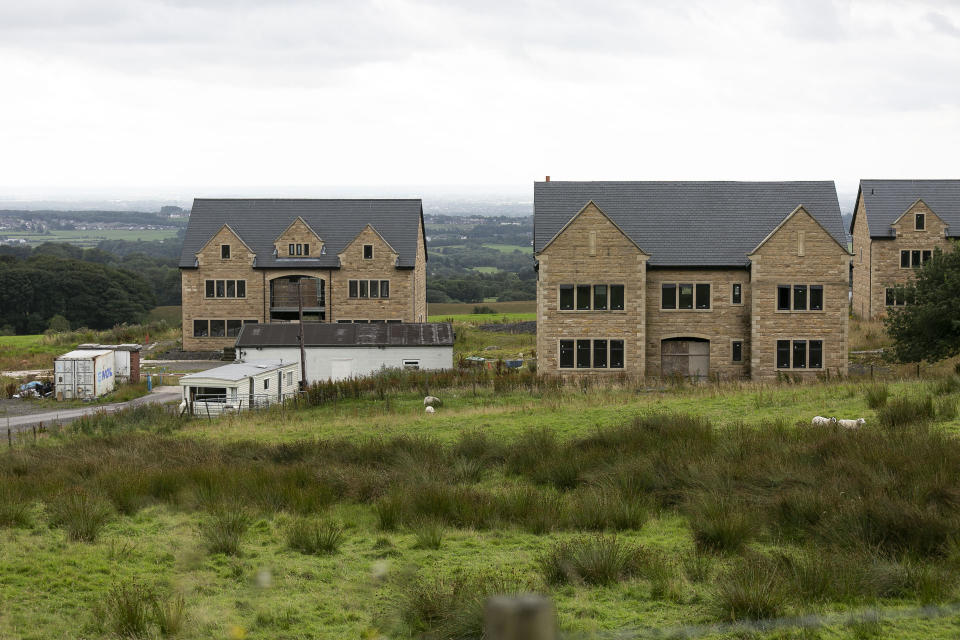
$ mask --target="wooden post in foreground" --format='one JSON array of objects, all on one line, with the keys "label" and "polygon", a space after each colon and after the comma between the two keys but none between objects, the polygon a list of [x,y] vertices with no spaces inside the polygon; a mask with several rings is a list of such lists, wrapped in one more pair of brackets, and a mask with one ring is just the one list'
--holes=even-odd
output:
[{"label": "wooden post in foreground", "polygon": [[542,596],[530,594],[518,596],[494,596],[486,602],[484,625],[485,631],[484,637],[488,640],[557,640],[556,614],[552,601]]}]

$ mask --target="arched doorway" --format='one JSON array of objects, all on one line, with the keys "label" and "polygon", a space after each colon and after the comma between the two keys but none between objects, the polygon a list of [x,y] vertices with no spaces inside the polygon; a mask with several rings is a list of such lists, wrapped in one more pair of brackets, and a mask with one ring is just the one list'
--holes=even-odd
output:
[{"label": "arched doorway", "polygon": [[709,374],[710,344],[709,340],[703,338],[689,337],[677,337],[662,340],[661,347],[661,376],[666,377],[676,376],[702,380],[707,378]]},{"label": "arched doorway", "polygon": [[299,290],[302,300],[304,322],[325,322],[325,279],[308,276],[293,275],[275,278],[269,281],[270,293],[270,322],[296,321],[299,316],[299,308],[297,296]]}]

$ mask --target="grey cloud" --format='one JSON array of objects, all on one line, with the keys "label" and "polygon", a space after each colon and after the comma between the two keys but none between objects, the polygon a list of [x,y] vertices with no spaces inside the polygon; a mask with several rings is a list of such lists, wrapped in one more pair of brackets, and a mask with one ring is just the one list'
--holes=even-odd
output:
[{"label": "grey cloud", "polygon": [[937,31],[943,34],[951,36],[956,38],[960,38],[960,30],[945,14],[931,10],[926,16],[927,22]]}]

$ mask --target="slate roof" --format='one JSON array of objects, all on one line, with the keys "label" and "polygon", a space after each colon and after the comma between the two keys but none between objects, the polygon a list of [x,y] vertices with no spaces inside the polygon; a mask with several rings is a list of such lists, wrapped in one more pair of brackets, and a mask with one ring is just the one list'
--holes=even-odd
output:
[{"label": "slate roof", "polygon": [[[338,254],[369,224],[399,253],[397,267],[410,268],[415,266],[419,225],[422,219],[422,204],[420,199],[209,199],[199,198],[194,200],[180,260],[179,267],[195,267],[195,254],[227,223],[257,255],[256,268],[339,268]],[[324,241],[325,255],[291,258],[282,255],[274,256],[274,242],[299,215]]]},{"label": "slate roof", "polygon": [[[454,334],[451,323],[304,323],[304,347],[324,347],[347,346],[370,347],[410,346],[453,346]],[[236,342],[236,347],[298,346],[299,325],[294,323],[265,323],[261,324],[246,324],[242,328]]]},{"label": "slate roof", "polygon": [[671,182],[552,181],[534,183],[534,252],[540,252],[551,240],[591,200],[644,251],[651,255],[648,266],[745,266],[749,264],[748,256],[783,219],[801,205],[845,248],[848,238],[842,221],[835,184],[831,181],[778,182],[685,181]]},{"label": "slate roof", "polygon": [[851,234],[860,199],[864,202],[871,238],[893,238],[892,224],[906,212],[917,200],[921,200],[948,225],[947,234],[951,236],[960,236],[960,180],[871,180],[861,180],[854,212],[854,218],[851,222]]},{"label": "slate roof", "polygon": [[248,360],[250,361],[236,362],[211,369],[182,376],[180,380],[181,386],[194,380],[209,379],[214,379],[235,381],[277,370],[298,362],[294,361],[282,362],[278,360]]}]

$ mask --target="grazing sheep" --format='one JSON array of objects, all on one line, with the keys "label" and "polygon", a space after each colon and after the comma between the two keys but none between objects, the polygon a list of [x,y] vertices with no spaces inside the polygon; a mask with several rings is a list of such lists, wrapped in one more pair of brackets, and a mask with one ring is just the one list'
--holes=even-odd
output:
[{"label": "grazing sheep", "polygon": [[437,397],[428,395],[424,399],[424,407],[436,407],[442,405],[442,401]]},{"label": "grazing sheep", "polygon": [[426,406],[425,411],[428,414],[434,414],[435,412],[435,410],[433,406]]},{"label": "grazing sheep", "polygon": [[836,425],[838,421],[837,418],[833,417],[828,418],[820,416],[817,416],[812,419],[812,424],[815,426],[827,426]]},{"label": "grazing sheep", "polygon": [[858,429],[865,424],[865,420],[863,418],[859,418],[855,420],[841,419],[837,421],[840,426],[849,429]]}]

